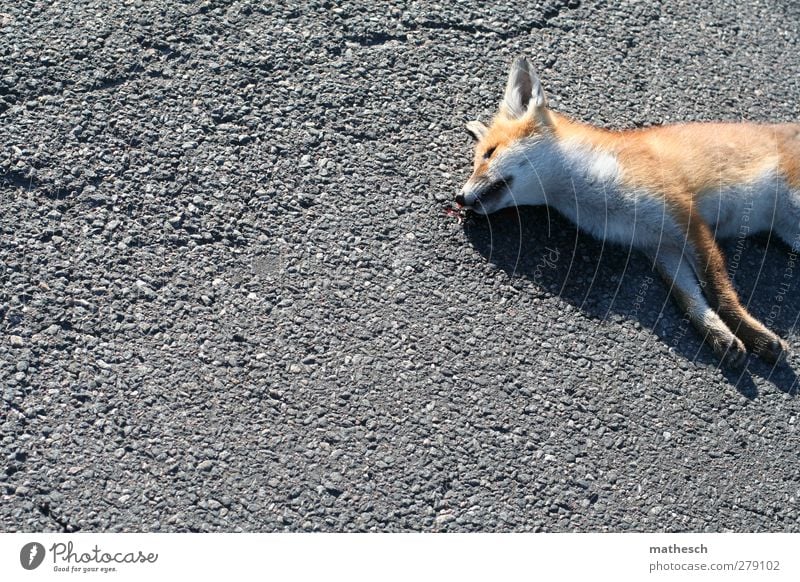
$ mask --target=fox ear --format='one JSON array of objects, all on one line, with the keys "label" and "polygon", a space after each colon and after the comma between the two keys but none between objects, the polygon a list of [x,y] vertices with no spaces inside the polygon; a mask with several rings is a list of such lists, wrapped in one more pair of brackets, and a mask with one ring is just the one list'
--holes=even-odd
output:
[{"label": "fox ear", "polygon": [[480,121],[476,120],[472,120],[474,121],[469,121],[466,125],[467,130],[472,134],[474,138],[478,141],[482,140],[488,132],[488,129],[486,125]]},{"label": "fox ear", "polygon": [[518,119],[529,113],[533,113],[546,107],[546,101],[540,81],[529,61],[523,56],[517,56],[511,66],[503,100],[500,107],[502,113],[511,119]]}]

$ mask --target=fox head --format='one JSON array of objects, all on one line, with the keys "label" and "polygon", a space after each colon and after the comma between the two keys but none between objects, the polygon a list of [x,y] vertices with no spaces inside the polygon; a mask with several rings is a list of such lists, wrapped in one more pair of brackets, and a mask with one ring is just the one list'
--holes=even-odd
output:
[{"label": "fox head", "polygon": [[511,66],[504,96],[490,127],[479,121],[468,122],[467,128],[477,140],[473,172],[455,199],[456,203],[484,215],[511,206],[544,204],[550,163],[555,152],[555,140],[552,134],[552,120],[540,81],[527,59],[520,56],[515,59]]}]

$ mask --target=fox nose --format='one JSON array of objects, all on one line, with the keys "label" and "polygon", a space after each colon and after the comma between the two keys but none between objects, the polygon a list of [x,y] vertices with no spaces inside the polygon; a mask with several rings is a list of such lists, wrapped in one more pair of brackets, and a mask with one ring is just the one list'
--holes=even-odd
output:
[{"label": "fox nose", "polygon": [[465,198],[463,194],[461,193],[460,193],[456,195],[455,200],[456,204],[460,206],[464,206],[465,202]]}]

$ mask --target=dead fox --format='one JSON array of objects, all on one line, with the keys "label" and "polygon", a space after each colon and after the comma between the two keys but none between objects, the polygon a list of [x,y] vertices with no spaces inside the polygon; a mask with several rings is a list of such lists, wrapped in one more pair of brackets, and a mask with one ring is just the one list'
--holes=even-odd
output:
[{"label": "dead fox", "polygon": [[503,99],[490,127],[474,120],[466,126],[477,139],[473,173],[456,197],[457,205],[485,215],[509,206],[546,204],[569,218],[581,229],[603,239],[637,247],[651,258],[679,304],[725,365],[741,366],[749,349],[771,363],[777,362],[788,350],[786,343],[752,316],[741,303],[727,273],[724,257],[714,238],[739,234],[744,220],[750,234],[771,229],[796,252],[800,250],[800,124],[690,123],[615,132],[578,122],[548,108],[541,83],[527,59],[518,56],[512,63]]}]

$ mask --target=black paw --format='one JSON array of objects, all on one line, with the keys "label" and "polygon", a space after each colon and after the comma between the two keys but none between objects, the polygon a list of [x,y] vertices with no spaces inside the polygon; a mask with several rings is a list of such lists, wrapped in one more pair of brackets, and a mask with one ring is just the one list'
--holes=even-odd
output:
[{"label": "black paw", "polygon": [[776,364],[784,360],[788,352],[788,345],[776,335],[771,334],[763,340],[765,341],[759,341],[754,349],[757,354],[766,361],[771,364]]},{"label": "black paw", "polygon": [[720,359],[723,366],[730,368],[741,368],[745,361],[747,356],[747,352],[743,343],[733,335],[730,339],[714,342],[714,351]]}]

